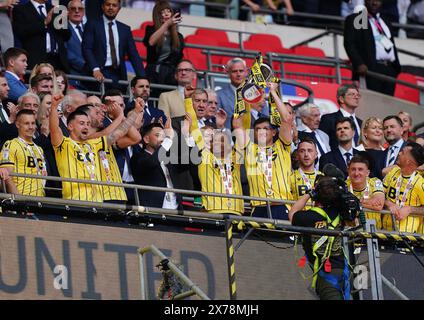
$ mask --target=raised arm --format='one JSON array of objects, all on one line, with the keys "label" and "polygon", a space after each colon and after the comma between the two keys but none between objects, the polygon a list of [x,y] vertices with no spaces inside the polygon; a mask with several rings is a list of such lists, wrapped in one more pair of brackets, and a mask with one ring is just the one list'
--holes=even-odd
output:
[{"label": "raised arm", "polygon": [[89,139],[94,139],[99,137],[111,135],[113,131],[115,131],[125,118],[124,115],[122,108],[116,103],[112,103],[107,106],[108,113],[113,119],[112,123],[108,126],[102,130],[100,131],[95,132],[89,136]]},{"label": "raised arm", "polygon": [[282,141],[286,144],[291,144],[293,138],[292,135],[292,128],[293,116],[277,94],[277,90],[279,85],[278,83],[270,83],[268,84],[270,91],[270,93],[274,99],[279,113],[280,114],[281,122],[279,136]]},{"label": "raised arm", "polygon": [[249,136],[244,125],[244,119],[247,115],[247,113],[243,113],[237,118],[233,118],[232,122],[233,128],[233,134],[235,135],[236,139],[236,149],[244,149],[248,143],[249,141]]},{"label": "raised arm", "polygon": [[144,107],[144,101],[139,99],[136,99],[134,111],[129,113],[127,118],[123,121],[120,124],[111,134],[107,136],[107,141],[108,145],[113,145],[117,140],[126,135],[130,128],[137,122],[138,118],[139,117],[143,117]]},{"label": "raised arm", "polygon": [[308,194],[305,194],[305,195],[298,199],[292,206],[289,212],[289,220],[292,221],[293,217],[293,216],[296,212],[300,211],[305,207],[307,203],[311,198],[312,197]]},{"label": "raised arm", "polygon": [[151,46],[155,46],[166,31],[174,25],[175,25],[181,22],[182,20],[180,13],[175,13],[171,18],[164,23],[152,34],[148,40],[148,44]]},{"label": "raised arm", "polygon": [[61,129],[59,126],[59,118],[57,110],[58,105],[59,105],[63,98],[63,94],[55,94],[52,98],[52,102],[50,114],[49,118],[50,136],[51,142],[53,146],[57,146],[61,143],[62,143],[63,138],[63,134]]}]

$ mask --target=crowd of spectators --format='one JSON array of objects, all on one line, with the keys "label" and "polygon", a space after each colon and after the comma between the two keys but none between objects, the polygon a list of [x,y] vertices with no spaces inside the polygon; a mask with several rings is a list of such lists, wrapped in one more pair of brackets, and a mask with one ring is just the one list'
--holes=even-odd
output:
[{"label": "crowd of spectators", "polygon": [[[381,119],[377,117],[361,120],[355,114],[362,98],[355,84],[341,85],[336,93],[340,111],[321,116],[319,107],[309,103],[296,110],[280,96],[281,86],[271,81],[255,103],[245,103],[246,111],[235,115],[236,90],[247,78],[250,69],[242,58],[233,58],[225,65],[230,84],[217,91],[194,87],[196,68],[191,61],[183,58],[184,41],[176,28],[182,17],[166,2],[158,2],[153,9],[154,26],[147,27],[144,41],[148,54],[146,70],[138,53],[129,27],[115,19],[121,7],[119,0],[105,0],[101,5],[102,14],[96,19],[85,19],[85,4],[79,0],[68,1],[69,29],[56,30],[52,8],[45,0],[34,0],[13,9],[18,13],[13,25],[22,47],[11,47],[4,51],[5,72],[0,72],[0,177],[5,180],[8,192],[37,196],[49,196],[88,201],[136,204],[135,195],[131,188],[65,182],[59,184],[38,179],[10,176],[12,172],[44,176],[48,175],[96,181],[146,185],[171,189],[167,192],[138,190],[140,205],[173,209],[182,208],[182,195],[172,192],[172,188],[218,193],[224,196],[202,196],[200,210],[213,213],[227,213],[288,219],[289,206],[278,202],[271,202],[269,213],[265,201],[251,200],[249,213],[242,200],[225,197],[225,195],[242,195],[280,200],[296,200],[311,189],[317,176],[326,164],[332,163],[344,172],[351,191],[360,198],[364,207],[374,212],[367,217],[376,220],[379,228],[393,228],[391,220],[379,213],[384,207],[390,210],[401,231],[422,232],[424,225],[421,216],[424,206],[424,137],[411,133],[412,119],[408,113],[402,112]],[[68,80],[67,74],[90,75],[99,81],[113,79],[102,96],[88,95],[82,92],[94,85],[80,80]],[[160,92],[157,108],[150,102],[151,84],[157,82],[177,85],[176,90]],[[136,76],[130,81],[131,99],[125,99],[123,88],[117,81],[127,79],[126,58],[132,63]],[[279,115],[279,124],[269,119],[271,103]],[[26,69],[32,69],[27,86],[23,82]]]}]

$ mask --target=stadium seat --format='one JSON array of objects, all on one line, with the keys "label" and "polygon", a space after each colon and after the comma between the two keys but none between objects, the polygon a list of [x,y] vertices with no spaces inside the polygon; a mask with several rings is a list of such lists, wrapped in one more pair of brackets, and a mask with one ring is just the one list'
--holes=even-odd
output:
[{"label": "stadium seat", "polygon": [[224,31],[219,30],[203,29],[200,28],[196,30],[195,35],[213,38],[218,41],[227,42],[229,42],[228,36],[226,32]]},{"label": "stadium seat", "polygon": [[305,56],[314,57],[325,57],[325,54],[323,50],[318,48],[311,47],[305,46],[300,46],[293,48],[292,51],[295,55]]},{"label": "stadium seat", "polygon": [[[342,83],[351,83],[352,81],[352,71],[349,69],[345,68],[341,68],[340,71],[341,71]],[[331,70],[331,74],[332,76],[336,76],[336,68],[332,68]],[[346,79],[343,79],[344,78]],[[335,83],[335,80],[334,81]]]},{"label": "stadium seat", "polygon": [[251,42],[255,42],[259,43],[263,45],[275,47],[283,48],[283,45],[279,37],[275,35],[257,33],[259,34],[251,34],[248,39],[247,41]]},{"label": "stadium seat", "polygon": [[[419,91],[416,89],[411,88],[400,84],[396,84],[394,96],[398,98],[410,101],[418,104],[419,102]],[[424,79],[423,77],[419,77],[412,74],[406,73],[400,73],[397,78],[399,80],[405,81],[415,85],[420,84],[420,85],[424,85]]]},{"label": "stadium seat", "polygon": [[145,31],[146,26],[149,25],[153,26],[153,21],[145,21],[140,25],[139,29]]},{"label": "stadium seat", "polygon": [[[140,57],[145,58],[147,54],[147,50],[145,46],[142,42],[138,41],[135,41],[136,47],[137,50],[140,56]],[[139,38],[143,39],[145,34],[145,30],[137,29],[131,31],[134,38]]]},{"label": "stadium seat", "polygon": [[[328,82],[333,82],[329,78],[321,76],[331,76],[331,67],[318,66],[294,63],[284,63],[284,69],[287,78],[289,78],[309,81]],[[302,73],[305,75],[295,74],[292,73]],[[290,72],[292,74],[286,74]]]},{"label": "stadium seat", "polygon": [[[202,53],[202,49],[194,48],[189,48],[185,47],[185,56],[195,64],[196,68],[204,70],[207,70],[207,58],[206,54]],[[185,44],[194,44],[211,46],[220,47],[220,40],[206,36],[190,35],[185,38]],[[221,56],[212,56],[211,59],[212,64],[220,65],[222,60]],[[213,67],[212,70],[215,71],[223,71],[218,67]],[[192,60],[195,59],[196,61]]]},{"label": "stadium seat", "polygon": [[184,57],[192,62],[197,70],[208,70],[207,64],[207,60],[206,55],[201,53],[200,49],[190,48],[185,48],[184,51]]}]

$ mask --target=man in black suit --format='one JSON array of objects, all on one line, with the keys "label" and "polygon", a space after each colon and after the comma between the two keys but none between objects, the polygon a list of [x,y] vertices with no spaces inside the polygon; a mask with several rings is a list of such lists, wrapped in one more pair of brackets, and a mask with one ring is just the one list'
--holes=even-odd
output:
[{"label": "man in black suit", "polygon": [[158,122],[161,120],[163,124],[166,123],[167,118],[162,110],[156,108],[149,103],[150,93],[150,81],[148,77],[144,76],[137,76],[132,79],[130,84],[133,97],[133,100],[126,106],[125,114],[134,109],[134,100],[139,97],[143,99],[145,103],[143,121],[143,128],[153,122]]},{"label": "man in black suit", "polygon": [[347,170],[347,166],[350,160],[354,155],[359,153],[359,151],[353,148],[352,141],[354,134],[354,125],[353,121],[349,118],[345,117],[336,121],[336,135],[338,143],[338,147],[327,153],[321,156],[320,161],[319,168],[321,172],[327,163],[331,163],[338,167],[345,175],[346,178],[348,174]]},{"label": "man in black suit", "polygon": [[[379,14],[382,4],[382,0],[366,0],[365,5],[368,11],[368,16],[365,11],[348,16],[345,21],[344,32],[344,47],[352,63],[353,69],[353,80],[358,80],[360,76],[366,76],[367,70],[396,78],[401,69],[390,23]],[[366,81],[368,89],[376,91],[390,95],[394,95],[395,84],[377,79],[367,76]]]},{"label": "man in black suit", "polygon": [[0,71],[0,123],[7,122],[9,121],[8,111],[7,113],[6,109],[4,104],[3,106],[3,101],[4,101],[9,98],[8,97],[10,89],[6,78],[4,73]]},{"label": "man in black suit", "polygon": [[[171,148],[173,141],[174,132],[171,125],[169,118],[164,129],[160,123],[151,123],[143,129],[142,142],[144,147],[139,153],[135,153],[131,159],[131,167],[136,184],[167,188],[173,188],[173,184],[171,175],[172,171],[169,164],[165,164],[166,162],[168,153]],[[144,190],[139,190],[140,205],[161,208],[176,209],[179,207],[180,199],[175,193],[171,192],[152,191]]]},{"label": "man in black suit", "polygon": [[13,11],[13,28],[14,32],[20,40],[23,48],[29,53],[28,60],[28,68],[31,69],[37,64],[43,62],[47,62],[51,64],[56,68],[68,72],[67,56],[64,42],[69,39],[71,34],[67,26],[59,26],[54,14],[53,6],[45,0],[32,0],[24,5],[16,6]]},{"label": "man in black suit", "polygon": [[406,141],[402,139],[403,126],[403,122],[398,116],[394,115],[390,115],[383,119],[383,130],[384,136],[389,145],[387,149],[382,152],[377,150],[367,150],[368,153],[374,158],[376,166],[377,177],[381,179],[395,166],[399,153],[406,145]]},{"label": "man in black suit", "polygon": [[357,87],[353,84],[344,84],[338,88],[337,93],[337,100],[340,106],[339,111],[322,116],[320,124],[319,129],[323,131],[327,134],[329,138],[329,142],[330,146],[333,151],[338,148],[338,141],[336,135],[336,127],[335,125],[338,120],[345,117],[352,119],[354,126],[353,147],[357,147],[360,135],[360,131],[362,124],[362,120],[356,117],[355,112],[359,105],[360,97],[359,91]]},{"label": "man in black suit", "polygon": [[97,20],[87,22],[83,36],[82,47],[83,55],[94,78],[101,82],[106,78],[112,79],[115,83],[111,86],[119,88],[118,80],[127,80],[127,71],[125,63],[125,58],[127,55],[135,71],[136,75],[141,76],[145,74],[144,68],[140,57],[136,49],[135,43],[129,26],[118,21],[116,19],[121,7],[120,0],[105,0],[102,5],[103,16]]}]

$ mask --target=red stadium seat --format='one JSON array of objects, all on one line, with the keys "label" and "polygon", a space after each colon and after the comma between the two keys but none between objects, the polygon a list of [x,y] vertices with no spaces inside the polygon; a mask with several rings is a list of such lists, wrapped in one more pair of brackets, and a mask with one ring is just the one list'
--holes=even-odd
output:
[{"label": "red stadium seat", "polygon": [[185,48],[184,51],[184,57],[192,62],[197,70],[208,70],[207,64],[207,60],[206,55],[201,53],[200,49],[189,48]]},{"label": "red stadium seat", "polygon": [[[350,69],[344,68],[342,68],[340,69],[342,80],[342,83],[351,83],[352,81],[352,72]],[[336,76],[336,68],[332,68],[331,70],[331,74],[332,76]],[[344,78],[346,78],[347,79],[342,79]],[[336,81],[335,79],[334,82]]]},{"label": "red stadium seat", "polygon": [[[331,67],[327,67],[311,65],[302,64],[294,63],[284,63],[284,69],[287,78],[289,78],[309,81],[332,82],[329,78],[325,77],[321,77],[320,75],[327,76],[331,75]],[[289,73],[303,73],[302,75],[298,74],[286,74]]]},{"label": "red stadium seat", "polygon": [[196,30],[195,35],[201,36],[214,38],[215,40],[225,42],[229,42],[228,36],[226,32],[224,31],[219,30],[203,29],[200,28]]},{"label": "red stadium seat", "polygon": [[145,31],[146,26],[149,25],[153,26],[153,24],[154,26],[153,21],[145,21],[140,25],[139,29]]},{"label": "red stadium seat", "polygon": [[[137,41],[135,42],[137,50],[140,56],[140,57],[145,58],[147,55],[147,50],[145,46],[142,42]],[[144,38],[145,32],[144,30],[136,29],[131,31],[134,38]]]},{"label": "red stadium seat", "polygon": [[[410,101],[418,104],[419,102],[419,91],[416,89],[411,88],[400,84],[396,84],[394,96],[398,98]],[[424,78],[407,73],[400,73],[396,79],[401,80],[416,85],[421,84],[419,85],[424,85]]]},{"label": "red stadium seat", "polygon": [[[187,58],[193,61],[197,69],[208,70],[207,65],[207,58],[206,54],[202,53],[202,49],[194,48],[186,48],[185,51],[187,51],[186,54]],[[185,38],[185,44],[194,44],[212,46],[220,47],[220,41],[214,38],[211,38],[207,36],[190,35]],[[222,60],[221,56],[212,56],[211,59],[212,64],[220,65]],[[223,71],[218,67],[213,67],[212,70],[215,71]],[[196,59],[196,64],[194,60],[191,59]]]},{"label": "red stadium seat", "polygon": [[264,55],[268,52],[272,52],[285,53],[291,54],[291,50],[283,47],[280,39],[278,36],[266,34],[252,34],[247,40],[243,42],[244,49],[258,51]]},{"label": "red stadium seat", "polygon": [[295,55],[305,56],[316,57],[325,57],[325,54],[323,50],[318,48],[311,47],[305,46],[300,46],[293,48],[292,51]]},{"label": "red stadium seat", "polygon": [[263,34],[259,33],[257,34],[251,34],[248,39],[247,41],[252,42],[256,42],[270,46],[275,47],[283,48],[282,42],[278,36],[269,34]]}]

